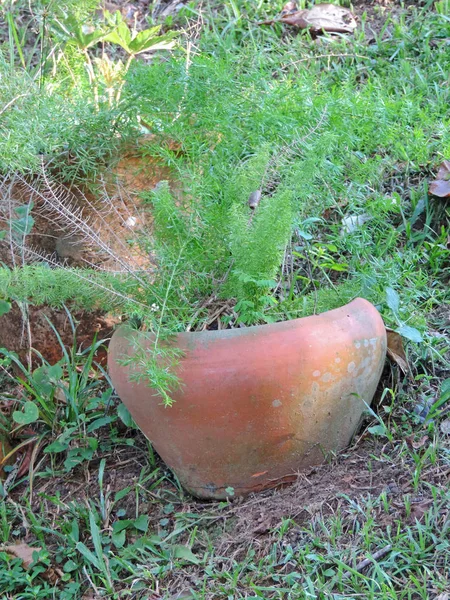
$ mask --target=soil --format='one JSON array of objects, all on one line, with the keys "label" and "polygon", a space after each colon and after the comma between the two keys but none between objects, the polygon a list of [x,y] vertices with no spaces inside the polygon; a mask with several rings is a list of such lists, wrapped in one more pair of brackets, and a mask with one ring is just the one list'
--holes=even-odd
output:
[{"label": "soil", "polygon": [[[102,180],[93,183],[94,191],[61,185],[59,192],[64,194],[66,203],[74,215],[82,213],[84,218],[104,245],[103,249],[61,218],[57,211],[50,210],[36,190],[45,195],[50,192],[38,181],[10,181],[0,186],[0,229],[6,229],[10,208],[34,202],[31,212],[34,222],[31,233],[27,237],[24,253],[13,252],[7,236],[0,244],[0,262],[12,267],[25,261],[47,263],[52,267],[97,267],[111,271],[136,270],[152,272],[154,268],[150,257],[128,243],[131,232],[143,231],[148,236],[153,228],[151,216],[139,197],[140,192],[151,190],[161,181],[168,180],[174,193],[180,193],[181,186],[175,180],[171,170],[160,159],[144,155],[137,147],[127,151],[112,170],[104,175]],[[12,310],[0,317],[0,346],[17,353],[24,364],[32,358],[35,365],[38,356],[30,354],[30,347],[34,348],[52,364],[62,358],[62,349],[46,318],[56,327],[65,346],[70,348],[73,342],[73,335],[65,309],[29,305],[26,310],[14,302]],[[73,310],[73,317],[78,326],[77,341],[82,349],[91,345],[95,335],[101,340],[109,337],[119,319],[98,311],[92,312]],[[96,358],[104,363],[105,352],[101,351]]]},{"label": "soil", "polygon": [[[175,513],[185,513],[202,518],[202,530],[207,531],[218,555],[239,560],[244,558],[250,544],[257,549],[257,559],[265,556],[275,539],[274,531],[288,518],[296,523],[284,537],[285,543],[294,545],[301,542],[303,534],[300,528],[309,524],[313,518],[342,513],[345,519],[347,507],[369,495],[377,497],[383,492],[391,499],[388,513],[379,505],[373,509],[372,517],[379,526],[386,528],[399,522],[410,524],[422,519],[433,498],[431,485],[442,486],[449,478],[450,468],[431,463],[423,472],[418,490],[413,488],[412,479],[416,467],[412,458],[406,459],[402,450],[403,445],[414,441],[381,442],[363,433],[353,446],[329,463],[300,473],[294,484],[225,503],[199,501],[180,492],[170,472],[157,456],[152,469],[159,468],[157,477],[162,479],[152,491],[151,480],[142,491],[138,512],[149,516],[150,531],[157,532],[162,529],[160,522],[162,518],[170,520],[165,528],[171,529],[175,524]],[[99,498],[98,470],[99,458],[87,466],[79,468],[69,474],[48,479],[34,479],[32,508],[38,511],[44,510],[50,519],[53,512],[62,510],[47,499],[59,495],[61,506],[72,501],[87,505],[89,498]],[[116,445],[102,456],[107,462],[102,488],[112,495],[128,486],[134,486],[140,479],[143,467],[148,464],[148,450],[144,437],[138,432],[133,433],[135,446]],[[195,571],[172,574],[169,586],[177,593],[195,579]],[[133,490],[113,508],[125,510],[125,517],[135,518],[136,498]],[[9,494],[13,501],[19,501],[23,491],[20,485]],[[413,508],[408,516],[405,512],[406,497]],[[354,523],[341,535],[351,538]],[[173,505],[172,513],[167,514],[168,503]],[[445,447],[450,450],[450,436]],[[433,442],[427,439],[424,449]]]}]

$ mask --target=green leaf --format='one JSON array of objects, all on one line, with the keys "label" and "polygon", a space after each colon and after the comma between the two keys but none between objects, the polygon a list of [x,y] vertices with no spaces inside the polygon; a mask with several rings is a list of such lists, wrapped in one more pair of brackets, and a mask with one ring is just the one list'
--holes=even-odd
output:
[{"label": "green leaf", "polygon": [[391,309],[394,314],[397,314],[399,309],[399,303],[400,301],[398,293],[393,289],[389,287],[387,288],[386,289],[386,299],[388,307]]},{"label": "green leaf", "polygon": [[88,434],[114,421],[114,417],[110,416],[105,416],[94,420],[94,421],[90,423],[86,430]]},{"label": "green leaf", "polygon": [[52,453],[52,452],[56,453],[64,451],[68,448],[73,433],[76,431],[77,427],[75,425],[74,427],[66,428],[62,434],[52,443],[44,449],[44,453]]},{"label": "green leaf", "polygon": [[161,36],[157,36],[162,26],[158,25],[137,33],[129,28],[120,11],[116,11],[113,15],[107,11],[104,11],[106,21],[112,29],[105,35],[104,40],[121,46],[128,54],[133,55],[143,52],[151,48],[155,50],[164,49],[171,49],[174,45],[173,39],[178,35],[177,32],[169,32]]},{"label": "green leaf", "polygon": [[113,523],[112,529],[114,534],[120,533],[122,531],[132,526],[134,526],[133,521],[129,519],[125,519],[123,520],[119,520]]},{"label": "green leaf", "polygon": [[140,515],[135,521],[134,519],[133,525],[136,529],[145,533],[147,532],[149,523],[148,522],[149,520],[148,515]]},{"label": "green leaf", "polygon": [[71,531],[70,529],[69,536],[76,542],[80,541],[79,540],[79,527],[77,519],[73,519],[71,526]]},{"label": "green leaf", "polygon": [[69,573],[74,571],[78,569],[78,565],[72,560],[68,560],[64,565],[63,570],[65,571],[63,572]]},{"label": "green leaf", "polygon": [[51,395],[54,388],[53,384],[49,381],[47,375],[46,366],[39,367],[32,373],[31,378],[35,388],[41,395]]},{"label": "green leaf", "polygon": [[130,44],[130,48],[135,55],[150,49],[155,50],[168,50],[173,48],[175,44],[174,37],[178,34],[175,32],[170,32],[164,35],[156,36],[161,26],[157,26],[141,32],[134,38]]},{"label": "green leaf", "polygon": [[83,448],[80,447],[69,450],[67,457],[64,462],[65,471],[69,471],[78,465],[85,461],[91,460],[98,446],[98,439],[91,437],[87,437],[89,438],[85,438],[85,442],[87,442],[88,446]]},{"label": "green leaf", "polygon": [[64,451],[68,449],[69,444],[69,440],[65,442],[59,441],[61,440],[56,440],[45,448],[44,452],[47,453],[59,453]]},{"label": "green leaf", "polygon": [[91,510],[89,514],[89,519],[91,535],[95,550],[98,561],[105,571],[105,566],[103,554],[103,549],[101,541],[100,531],[96,522],[94,514]]},{"label": "green leaf", "polygon": [[57,363],[48,367],[47,368],[47,373],[49,380],[55,383],[59,382],[60,380],[63,376],[63,370],[60,364],[58,363]]},{"label": "green leaf", "polygon": [[173,554],[174,558],[178,558],[194,564],[199,564],[200,561],[187,546],[181,545],[174,545],[173,548]]},{"label": "green leaf", "polygon": [[96,30],[84,35],[82,35],[81,39],[83,44],[82,48],[86,49],[95,44],[99,42],[106,37],[107,33],[100,30]]},{"label": "green leaf", "polygon": [[[22,237],[29,234],[34,224],[34,219],[30,213],[29,213],[24,216],[16,219],[11,219],[11,229],[13,233],[13,237]],[[28,204],[27,207],[29,209]]]},{"label": "green leaf", "polygon": [[101,570],[101,565],[96,556],[87,548],[85,544],[81,542],[77,542],[76,547],[75,545],[76,548],[83,556],[85,558],[91,563],[99,570]]},{"label": "green leaf", "polygon": [[119,417],[126,427],[131,427],[135,428],[136,427],[132,417],[126,406],[122,403],[118,405],[117,412],[117,413]]},{"label": "green leaf", "polygon": [[113,533],[111,537],[113,543],[116,547],[117,548],[121,548],[124,546],[126,539],[126,531],[124,528],[123,530],[117,533]]},{"label": "green leaf", "polygon": [[308,232],[298,229],[297,232],[299,236],[306,240],[310,240],[313,239],[313,235]]},{"label": "green leaf", "polygon": [[114,503],[118,502],[119,501],[123,498],[131,491],[132,487],[130,486],[116,492],[114,496]]},{"label": "green leaf", "polygon": [[133,40],[130,45],[130,48],[134,54],[139,54],[148,50],[171,50],[175,45],[174,39],[178,33],[172,30],[164,35],[156,36],[153,32],[157,27],[153,27],[150,29],[146,29],[145,31],[141,31]]},{"label": "green leaf", "polygon": [[173,504],[171,503],[169,503],[164,505],[163,510],[164,514],[170,514],[174,512],[175,508]]},{"label": "green leaf", "polygon": [[115,22],[115,28],[106,35],[104,39],[109,42],[119,45],[129,54],[133,53],[130,48],[130,44],[132,41],[132,33],[126,22],[124,20],[120,12],[121,11],[116,11],[112,22]]},{"label": "green leaf", "polygon": [[384,425],[379,424],[368,428],[369,433],[373,435],[378,436],[385,437],[386,435],[386,429]]},{"label": "green leaf", "polygon": [[36,387],[40,393],[51,396],[54,392],[56,383],[57,385],[63,377],[63,369],[57,362],[54,366],[44,365],[34,370],[32,374],[32,379]]},{"label": "green leaf", "polygon": [[411,341],[418,343],[423,342],[423,339],[421,333],[416,329],[412,327],[405,325],[403,325],[397,329],[396,332],[400,334],[402,336]]},{"label": "green leaf", "polygon": [[38,408],[35,403],[31,401],[27,401],[23,406],[23,412],[14,411],[13,418],[15,422],[21,425],[25,425],[30,424],[38,420],[39,416],[39,412]]},{"label": "green leaf", "polygon": [[446,401],[450,399],[450,378],[445,380],[444,380],[441,385],[440,396],[440,400]]},{"label": "green leaf", "polygon": [[323,267],[328,268],[331,270],[339,272],[347,272],[348,270],[348,265],[344,263],[343,264],[335,263],[328,263],[322,265]]},{"label": "green leaf", "polygon": [[0,298],[0,317],[8,313],[11,309],[11,303],[5,300],[1,300]]},{"label": "green leaf", "polygon": [[52,20],[51,27],[56,33],[64,38],[68,42],[72,41],[80,48],[84,50],[104,39],[109,31],[95,30],[91,28],[92,30],[85,33],[88,27],[82,22],[77,20],[78,19],[72,14],[62,21],[55,19]]},{"label": "green leaf", "polygon": [[155,41],[161,28],[161,25],[158,25],[140,32],[139,32],[129,44],[134,53],[140,52],[144,50],[147,44],[152,45]]},{"label": "green leaf", "polygon": [[28,203],[23,205],[17,206],[14,208],[14,212],[20,217],[27,217],[30,213],[34,206],[34,202],[30,202]]}]

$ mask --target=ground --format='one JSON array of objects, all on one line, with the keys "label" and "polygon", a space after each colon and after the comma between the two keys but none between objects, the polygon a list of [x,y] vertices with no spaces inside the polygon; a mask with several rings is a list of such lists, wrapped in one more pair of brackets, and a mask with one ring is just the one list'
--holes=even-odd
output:
[{"label": "ground", "polygon": [[[0,598],[7,600],[61,598],[83,600],[138,598],[143,600],[300,599],[415,599],[448,600],[450,593],[450,412],[449,357],[450,314],[448,302],[431,303],[426,315],[429,336],[436,340],[435,355],[420,355],[422,349],[408,346],[409,366],[404,370],[395,361],[387,363],[370,413],[349,448],[323,465],[300,473],[294,483],[252,496],[217,503],[196,500],[183,491],[175,478],[141,434],[107,410],[119,400],[105,395],[109,388],[103,372],[87,369],[98,400],[96,417],[83,423],[84,436],[74,435],[59,454],[38,452],[46,441],[32,430],[24,433],[26,444],[14,471],[8,472],[1,491],[0,520],[3,572],[0,576]],[[403,2],[356,0],[353,4],[359,21],[366,12],[369,32],[365,44],[374,47],[379,36],[388,36],[407,13]],[[408,171],[398,162],[383,181],[383,193],[404,196],[409,188],[418,188],[433,175],[429,162]],[[6,414],[25,390],[14,378],[14,373],[1,371],[3,407]],[[21,553],[16,560],[10,546],[18,542],[41,550],[31,567],[25,564]],[[422,214],[412,235],[427,227],[449,231],[444,208],[430,224]],[[138,8],[141,23],[149,11],[149,2],[114,3],[127,14],[132,7]],[[328,206],[327,220],[341,226],[341,206]],[[178,2],[154,4],[151,9],[168,17]],[[84,362],[66,364],[68,373],[81,377]],[[448,283],[448,263],[434,278]],[[108,428],[98,420],[112,414]],[[81,383],[74,394],[84,399]],[[385,16],[395,16],[384,29]],[[221,5],[211,7],[221,16]],[[338,281],[338,274],[331,272],[333,283]],[[400,256],[407,244],[395,250]],[[432,3],[416,2],[415,7]]]}]

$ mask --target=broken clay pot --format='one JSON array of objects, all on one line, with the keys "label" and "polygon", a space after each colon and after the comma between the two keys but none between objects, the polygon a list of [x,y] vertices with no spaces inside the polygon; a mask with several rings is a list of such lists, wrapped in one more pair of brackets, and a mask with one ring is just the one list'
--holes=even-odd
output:
[{"label": "broken clay pot", "polygon": [[[176,344],[185,352],[177,371],[183,385],[173,396],[175,403],[167,409],[154,390],[142,383],[130,382],[131,366],[124,366],[121,359],[133,355],[131,340],[142,335],[126,326],[120,327],[114,334],[109,347],[108,366],[114,386],[138,425],[187,490],[201,498],[222,499],[231,494],[240,495],[268,488],[293,479],[299,470],[323,462],[329,454],[347,447],[359,424],[364,410],[371,402],[381,375],[386,355],[386,334],[383,322],[376,308],[364,299],[357,299],[343,307],[318,315],[290,321],[239,329],[178,334]],[[151,342],[143,338],[142,343],[150,348]]]}]

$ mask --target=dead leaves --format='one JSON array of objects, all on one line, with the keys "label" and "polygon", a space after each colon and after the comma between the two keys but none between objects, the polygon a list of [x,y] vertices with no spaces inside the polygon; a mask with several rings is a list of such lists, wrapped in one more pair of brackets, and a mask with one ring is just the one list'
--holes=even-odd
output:
[{"label": "dead leaves", "polygon": [[409,370],[409,366],[405,352],[403,346],[402,338],[400,334],[390,328],[386,328],[387,342],[387,354],[390,359],[397,364],[403,373],[406,374]]},{"label": "dead leaves", "polygon": [[435,181],[430,184],[429,190],[432,195],[443,198],[450,198],[450,160],[444,160],[439,170]]},{"label": "dead leaves", "polygon": [[413,522],[417,521],[421,522],[431,506],[433,501],[429,499],[428,500],[424,500],[420,502],[414,503],[411,504],[411,511],[409,516],[409,520]]},{"label": "dead leaves", "polygon": [[[32,547],[25,543],[20,543],[14,545],[0,546],[0,551],[9,554],[11,557],[18,558],[22,561],[23,567],[28,571],[38,557],[37,555],[43,549],[40,547]],[[44,578],[52,585],[56,585],[61,578],[63,574],[59,569],[55,569],[50,566],[40,575]]]},{"label": "dead leaves", "polygon": [[350,10],[337,5],[326,3],[316,5],[309,9],[298,10],[298,5],[294,2],[288,2],[283,9],[279,17],[275,19],[263,22],[259,24],[271,25],[275,22],[280,22],[301,29],[307,29],[314,34],[319,34],[324,32],[333,33],[353,33],[356,28],[356,19]]},{"label": "dead leaves", "polygon": [[428,435],[426,435],[422,436],[419,440],[415,441],[414,440],[414,434],[411,435],[407,436],[406,435],[405,440],[406,444],[410,450],[416,450],[420,449],[426,445],[426,443],[429,439]]},{"label": "dead leaves", "polygon": [[16,558],[20,558],[25,569],[28,569],[34,561],[33,555],[40,552],[43,549],[39,547],[32,547],[25,543],[20,543],[20,544],[4,546],[0,547],[0,550]]}]

